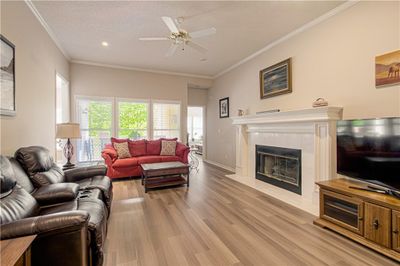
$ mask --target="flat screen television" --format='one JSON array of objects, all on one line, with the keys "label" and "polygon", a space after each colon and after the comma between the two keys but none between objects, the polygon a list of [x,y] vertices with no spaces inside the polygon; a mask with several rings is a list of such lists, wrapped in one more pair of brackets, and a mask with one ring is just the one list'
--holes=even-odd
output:
[{"label": "flat screen television", "polygon": [[365,181],[376,185],[383,186],[400,193],[400,117],[393,118],[370,119],[356,120],[343,120],[337,122],[337,172],[340,174]]}]

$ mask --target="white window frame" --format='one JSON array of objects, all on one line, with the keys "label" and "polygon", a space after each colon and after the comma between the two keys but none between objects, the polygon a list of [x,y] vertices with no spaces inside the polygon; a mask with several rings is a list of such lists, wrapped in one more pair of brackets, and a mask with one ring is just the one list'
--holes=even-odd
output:
[{"label": "white window frame", "polygon": [[[79,100],[97,101],[110,102],[111,102],[112,106],[111,108],[112,112],[111,123],[111,136],[115,136],[115,101],[114,97],[91,96],[77,95],[75,95],[74,98],[74,121],[77,122],[81,122],[79,121],[78,120],[78,104]],[[96,130],[100,130],[98,129],[93,129]],[[95,160],[98,161],[102,161],[100,160]],[[87,161],[83,161],[81,162],[85,162]]]},{"label": "white window frame", "polygon": [[151,139],[155,138],[154,137],[154,130],[160,130],[169,131],[165,129],[154,129],[153,120],[153,116],[154,104],[179,104],[179,117],[178,122],[179,120],[179,125],[178,132],[179,132],[178,136],[178,140],[182,140],[182,116],[183,118],[182,111],[182,106],[181,101],[177,100],[164,100],[152,99],[151,102]]},{"label": "white window frame", "polygon": [[140,103],[146,103],[147,105],[147,128],[146,132],[147,134],[147,138],[149,138],[152,136],[150,135],[152,131],[150,129],[152,123],[152,119],[150,121],[152,108],[151,100],[147,99],[143,99],[123,98],[115,98],[115,117],[114,115],[115,121],[115,132],[114,136],[118,136],[118,135],[120,128],[119,108],[119,103],[121,102]]},{"label": "white window frame", "polygon": [[[69,82],[63,75],[56,71],[55,74],[55,127],[56,129],[58,123],[63,123],[72,121],[71,120],[71,95],[70,84]],[[57,108],[59,107],[57,103],[58,103],[58,91],[57,80],[58,78],[64,81],[66,85],[67,93],[68,97],[66,106],[68,107],[67,114],[67,118],[64,122],[64,120],[60,121],[57,121]],[[65,140],[56,139],[55,158],[56,162],[61,162],[64,160],[64,156],[62,154],[62,148],[64,144]]]}]

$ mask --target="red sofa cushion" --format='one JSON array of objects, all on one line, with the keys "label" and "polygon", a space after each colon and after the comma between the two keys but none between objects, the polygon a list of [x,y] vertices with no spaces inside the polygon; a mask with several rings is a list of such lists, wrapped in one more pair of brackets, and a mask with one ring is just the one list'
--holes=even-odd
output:
[{"label": "red sofa cushion", "polygon": [[161,139],[157,139],[159,140],[146,140],[146,154],[149,155],[160,155],[161,149]]},{"label": "red sofa cushion", "polygon": [[140,156],[146,155],[146,140],[140,140],[132,141],[134,140],[129,140],[128,143],[129,149],[131,156],[135,157]]},{"label": "red sofa cushion", "polygon": [[160,156],[161,162],[167,162],[180,161],[180,157],[176,156]]},{"label": "red sofa cushion", "polygon": [[138,161],[139,164],[152,163],[161,162],[161,156],[157,155],[158,156],[148,156],[150,155],[146,156],[137,157]]},{"label": "red sofa cushion", "polygon": [[132,157],[131,158],[117,159],[112,165],[113,168],[120,168],[133,167],[138,165],[139,163],[139,162],[138,158]]}]

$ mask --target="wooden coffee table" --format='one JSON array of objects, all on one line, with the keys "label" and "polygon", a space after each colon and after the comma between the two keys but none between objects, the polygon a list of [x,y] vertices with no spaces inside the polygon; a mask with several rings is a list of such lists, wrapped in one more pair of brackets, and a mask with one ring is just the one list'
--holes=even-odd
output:
[{"label": "wooden coffee table", "polygon": [[142,184],[145,188],[145,194],[149,188],[154,188],[179,185],[186,184],[189,188],[189,165],[181,162],[162,162],[160,163],[155,163],[141,164],[142,172]]}]

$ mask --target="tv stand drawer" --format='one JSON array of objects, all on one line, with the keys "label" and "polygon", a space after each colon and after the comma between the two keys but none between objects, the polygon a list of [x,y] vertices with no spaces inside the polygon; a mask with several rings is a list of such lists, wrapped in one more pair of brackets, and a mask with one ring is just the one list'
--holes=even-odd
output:
[{"label": "tv stand drawer", "polygon": [[391,210],[388,208],[376,205],[376,204],[369,203],[365,202],[365,238],[390,249],[391,245]]},{"label": "tv stand drawer", "polygon": [[337,193],[325,190],[321,190],[320,197],[320,217],[358,234],[363,235],[363,201],[359,199],[350,197]]}]

